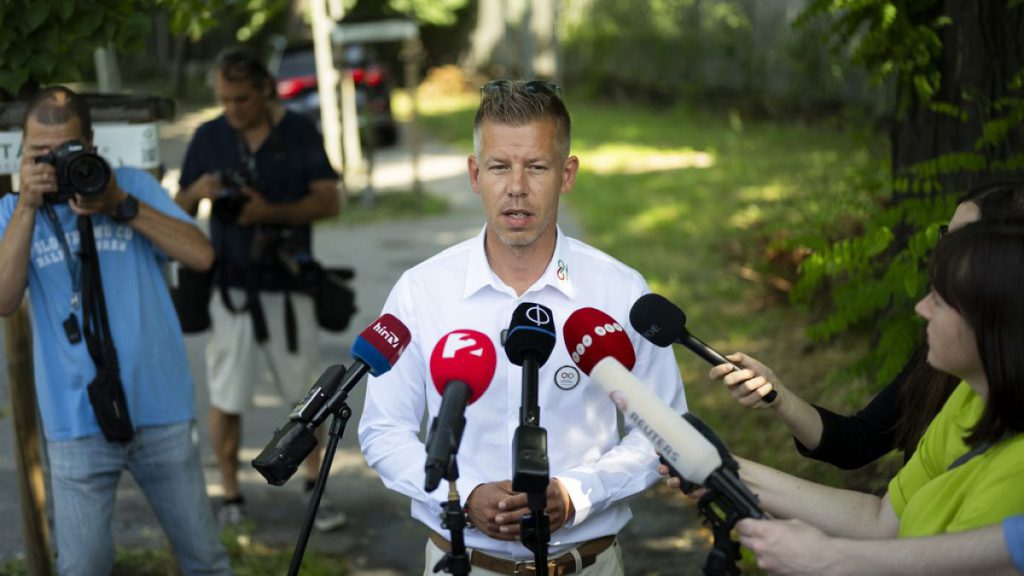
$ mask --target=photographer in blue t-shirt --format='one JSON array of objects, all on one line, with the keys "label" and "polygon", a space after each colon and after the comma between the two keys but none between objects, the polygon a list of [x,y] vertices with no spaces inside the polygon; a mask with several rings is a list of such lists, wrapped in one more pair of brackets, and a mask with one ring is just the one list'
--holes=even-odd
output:
[{"label": "photographer in blue t-shirt", "polygon": [[213,248],[199,229],[149,174],[129,167],[113,169],[93,151],[91,113],[83,97],[57,85],[41,92],[26,106],[19,192],[0,198],[0,315],[10,315],[20,306],[27,285],[34,327],[34,360],[38,405],[45,433],[51,478],[59,574],[110,574],[116,557],[111,532],[116,489],[122,470],[129,470],[143,491],[170,540],[184,574],[230,574],[229,560],[219,541],[200,466],[194,409],[193,385],[180,327],[163,277],[162,264],[172,258],[193,269],[208,269],[213,263]]}]

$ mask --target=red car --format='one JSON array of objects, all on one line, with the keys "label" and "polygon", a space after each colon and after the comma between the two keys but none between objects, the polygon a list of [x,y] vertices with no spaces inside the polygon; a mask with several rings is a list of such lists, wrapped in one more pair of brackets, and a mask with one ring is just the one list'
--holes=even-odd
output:
[{"label": "red car", "polygon": [[[374,146],[391,146],[397,142],[398,131],[391,109],[391,81],[388,69],[374,58],[371,52],[362,45],[353,44],[345,46],[344,56],[347,69],[351,72],[356,90],[356,102],[363,142],[367,146],[367,138],[372,135]],[[320,128],[320,108],[313,45],[300,45],[286,48],[281,55],[275,72],[278,97],[287,108],[311,118]],[[372,127],[372,132],[367,132],[367,126]]]}]

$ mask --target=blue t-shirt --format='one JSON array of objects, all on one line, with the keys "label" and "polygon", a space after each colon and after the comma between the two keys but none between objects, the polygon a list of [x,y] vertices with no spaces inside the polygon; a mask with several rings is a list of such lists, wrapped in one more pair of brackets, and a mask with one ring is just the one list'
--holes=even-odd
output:
[{"label": "blue t-shirt", "polygon": [[[179,321],[171,301],[161,265],[168,259],[151,241],[125,224],[118,224],[106,215],[94,215],[93,223],[109,322],[120,365],[120,374],[133,424],[140,427],[187,421],[194,418],[194,388]],[[53,225],[42,208],[36,214],[30,253],[28,284],[33,324],[34,367],[38,402],[47,439],[59,441],[101,433],[88,397],[87,387],[96,372],[84,338],[72,345],[63,326],[72,311],[72,278]],[[117,168],[114,173],[121,188],[156,210],[184,221],[192,221],[150,174],[134,168]],[[70,249],[76,260],[80,244],[76,216],[65,203],[52,205]],[[0,199],[0,233],[5,232],[19,197],[10,194]],[[74,312],[82,327],[81,305]]]},{"label": "blue t-shirt", "polygon": [[1024,574],[1024,515],[1016,515],[1008,518],[1004,520],[1004,533],[1007,545],[1014,563],[1018,571]]},{"label": "blue t-shirt", "polygon": [[[251,156],[252,166],[246,162],[247,153],[241,143],[241,137],[222,115],[201,125],[196,131],[188,147],[181,170],[180,189],[184,190],[204,174],[229,171],[249,174],[255,180],[250,184],[272,203],[294,202],[309,194],[311,182],[322,180],[336,180],[337,176],[328,159],[320,133],[308,118],[287,110],[265,140]],[[246,275],[251,255],[251,244],[254,228],[223,221],[215,216],[210,219],[211,240],[217,253],[219,272],[230,286],[246,286]],[[289,227],[297,246],[308,253],[312,253],[311,228],[308,224]],[[281,287],[265,280],[262,289],[280,289]]]}]

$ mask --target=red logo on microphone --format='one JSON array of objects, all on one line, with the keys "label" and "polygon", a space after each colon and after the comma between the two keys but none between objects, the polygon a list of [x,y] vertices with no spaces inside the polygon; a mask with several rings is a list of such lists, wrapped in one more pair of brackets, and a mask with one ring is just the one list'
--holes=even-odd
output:
[{"label": "red logo on microphone", "polygon": [[446,333],[436,344],[430,357],[430,374],[436,388],[442,393],[447,382],[458,380],[468,384],[473,391],[472,402],[487,389],[496,369],[497,359],[495,347],[489,338],[484,334],[475,330],[461,329]]}]

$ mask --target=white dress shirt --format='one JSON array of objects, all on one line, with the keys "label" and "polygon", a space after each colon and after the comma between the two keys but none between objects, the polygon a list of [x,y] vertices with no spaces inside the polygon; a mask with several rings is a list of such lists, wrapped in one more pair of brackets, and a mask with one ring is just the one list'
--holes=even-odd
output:
[{"label": "white dress shirt", "polygon": [[[428,363],[435,344],[448,332],[459,329],[478,330],[492,339],[498,358],[495,375],[485,393],[466,409],[466,425],[457,457],[459,476],[457,487],[463,504],[473,489],[482,483],[509,480],[513,475],[512,438],[520,422],[519,410],[522,398],[522,368],[510,363],[499,341],[516,307],[523,302],[540,303],[552,309],[558,341],[548,361],[540,368],[538,384],[539,425],[547,430],[550,473],[564,484],[576,510],[569,524],[551,534],[549,552],[554,555],[583,542],[619,532],[632,516],[626,501],[658,480],[655,449],[639,430],[630,429],[620,438],[615,404],[574,365],[562,341],[562,326],[571,313],[584,306],[600,309],[622,324],[636,349],[637,359],[633,373],[676,411],[685,413],[686,405],[681,377],[671,349],[651,345],[629,326],[628,313],[635,300],[650,290],[640,274],[613,258],[577,240],[565,237],[559,228],[553,257],[543,275],[520,297],[492,272],[484,252],[484,233],[448,249],[405,272],[393,288],[383,309],[406,323],[413,339],[390,373],[368,380],[365,404],[358,430],[362,452],[388,488],[410,496],[412,516],[443,536],[449,534],[440,524],[441,503],[447,499],[447,480],[433,493],[424,492],[425,447],[420,435],[425,409],[428,425],[440,408],[441,397],[431,380]],[[533,554],[518,542],[495,541],[476,529],[465,530],[466,547],[523,560],[533,559]]]}]

